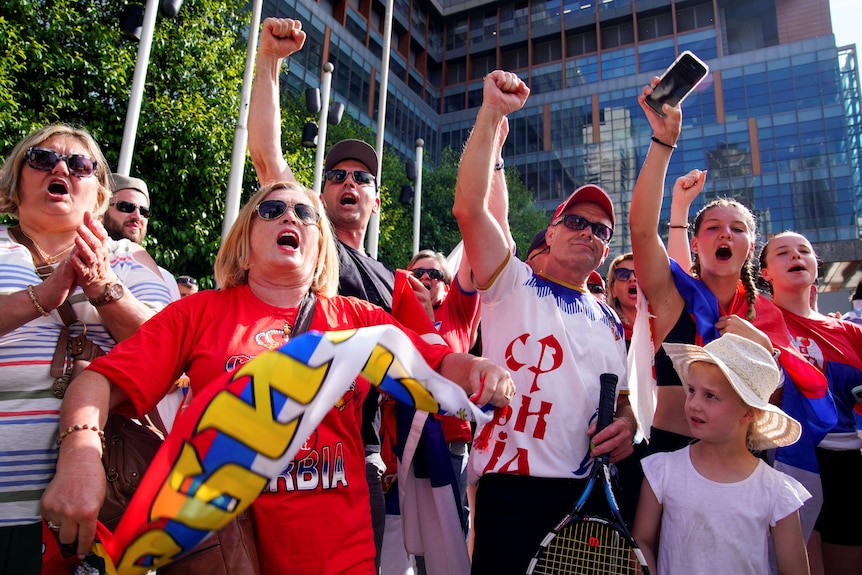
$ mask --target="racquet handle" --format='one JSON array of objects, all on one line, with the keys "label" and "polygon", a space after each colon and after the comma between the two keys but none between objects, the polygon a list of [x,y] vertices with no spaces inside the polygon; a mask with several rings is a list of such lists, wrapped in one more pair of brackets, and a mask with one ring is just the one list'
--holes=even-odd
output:
[{"label": "racquet handle", "polygon": [[600,393],[596,433],[600,432],[612,422],[615,410],[615,401],[616,388],[618,381],[618,375],[611,373],[605,373],[600,375]]}]

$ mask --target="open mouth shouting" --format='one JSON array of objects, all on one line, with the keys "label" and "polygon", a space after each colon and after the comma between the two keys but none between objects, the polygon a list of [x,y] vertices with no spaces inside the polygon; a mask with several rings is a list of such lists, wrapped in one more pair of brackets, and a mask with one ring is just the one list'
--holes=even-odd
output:
[{"label": "open mouth shouting", "polygon": [[296,250],[299,246],[299,239],[298,234],[294,231],[283,231],[277,240],[277,245],[288,247]]},{"label": "open mouth shouting", "polygon": [[726,262],[732,260],[733,253],[731,249],[728,245],[722,245],[718,247],[715,253],[716,260],[719,262]]},{"label": "open mouth shouting", "polygon": [[49,184],[47,189],[49,194],[53,196],[65,196],[69,194],[68,186],[67,183],[61,180],[55,180],[50,183]]}]

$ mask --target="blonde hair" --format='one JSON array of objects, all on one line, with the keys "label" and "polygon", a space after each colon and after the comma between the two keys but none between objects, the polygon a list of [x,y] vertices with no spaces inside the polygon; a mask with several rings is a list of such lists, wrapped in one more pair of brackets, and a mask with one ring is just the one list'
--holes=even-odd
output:
[{"label": "blonde hair", "polygon": [[619,264],[625,261],[633,261],[633,252],[627,252],[627,253],[617,256],[610,264],[606,278],[607,289],[607,293],[611,301],[613,307],[618,314],[618,315],[622,313],[622,307],[619,299],[613,293],[612,289],[617,281],[614,273]]},{"label": "blonde hair", "polygon": [[309,204],[321,215],[317,225],[320,231],[317,261],[314,274],[310,288],[319,295],[331,297],[337,294],[339,275],[338,256],[331,225],[323,209],[318,195],[311,190],[293,182],[280,181],[269,184],[259,189],[242,208],[219,250],[214,267],[215,281],[220,288],[231,288],[247,284],[251,248],[250,231],[257,205],[275,190],[283,189],[299,191],[305,195]]},{"label": "blonde hair", "polygon": [[20,199],[20,192],[19,188],[21,171],[24,163],[27,149],[41,144],[49,139],[58,136],[75,138],[86,148],[88,153],[97,164],[94,174],[98,182],[97,201],[91,212],[96,217],[101,216],[106,210],[111,196],[111,192],[108,178],[110,171],[106,160],[97,142],[86,130],[80,129],[64,124],[52,124],[36,130],[15,145],[0,169],[0,213],[12,215],[18,219],[18,210]]},{"label": "blonde hair", "polygon": [[419,250],[411,259],[407,266],[408,271],[412,268],[417,261],[427,258],[432,259],[437,263],[444,276],[444,281],[446,285],[451,285],[453,279],[453,275],[446,258],[442,253],[429,249]]}]

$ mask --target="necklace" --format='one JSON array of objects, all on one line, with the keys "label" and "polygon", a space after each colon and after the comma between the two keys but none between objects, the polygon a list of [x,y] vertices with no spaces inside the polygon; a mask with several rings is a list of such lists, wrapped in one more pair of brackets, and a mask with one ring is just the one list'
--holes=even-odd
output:
[{"label": "necklace", "polygon": [[50,256],[45,254],[35,240],[34,240],[19,227],[20,232],[31,241],[36,248],[40,255],[48,265],[53,264],[57,262],[60,257],[74,248],[74,243],[73,243],[59,252],[55,254]]}]

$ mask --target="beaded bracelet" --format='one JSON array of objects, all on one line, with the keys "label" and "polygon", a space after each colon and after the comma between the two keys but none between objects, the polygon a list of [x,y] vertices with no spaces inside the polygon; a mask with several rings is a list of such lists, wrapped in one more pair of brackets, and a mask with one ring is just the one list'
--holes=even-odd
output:
[{"label": "beaded bracelet", "polygon": [[664,147],[671,149],[676,149],[677,145],[673,144],[669,144],[664,142],[660,140],[656,137],[652,135],[651,140],[654,142]]},{"label": "beaded bracelet", "polygon": [[46,311],[44,307],[40,304],[35,294],[33,285],[30,283],[27,287],[27,292],[32,302],[41,315],[45,317],[50,317],[50,313]]},{"label": "beaded bracelet", "polygon": [[63,431],[60,432],[56,443],[58,447],[59,447],[64,439],[72,433],[83,430],[90,430],[94,432],[99,436],[103,450],[105,449],[106,443],[104,432],[96,426],[90,426],[87,424],[75,424],[75,425],[68,427]]}]

